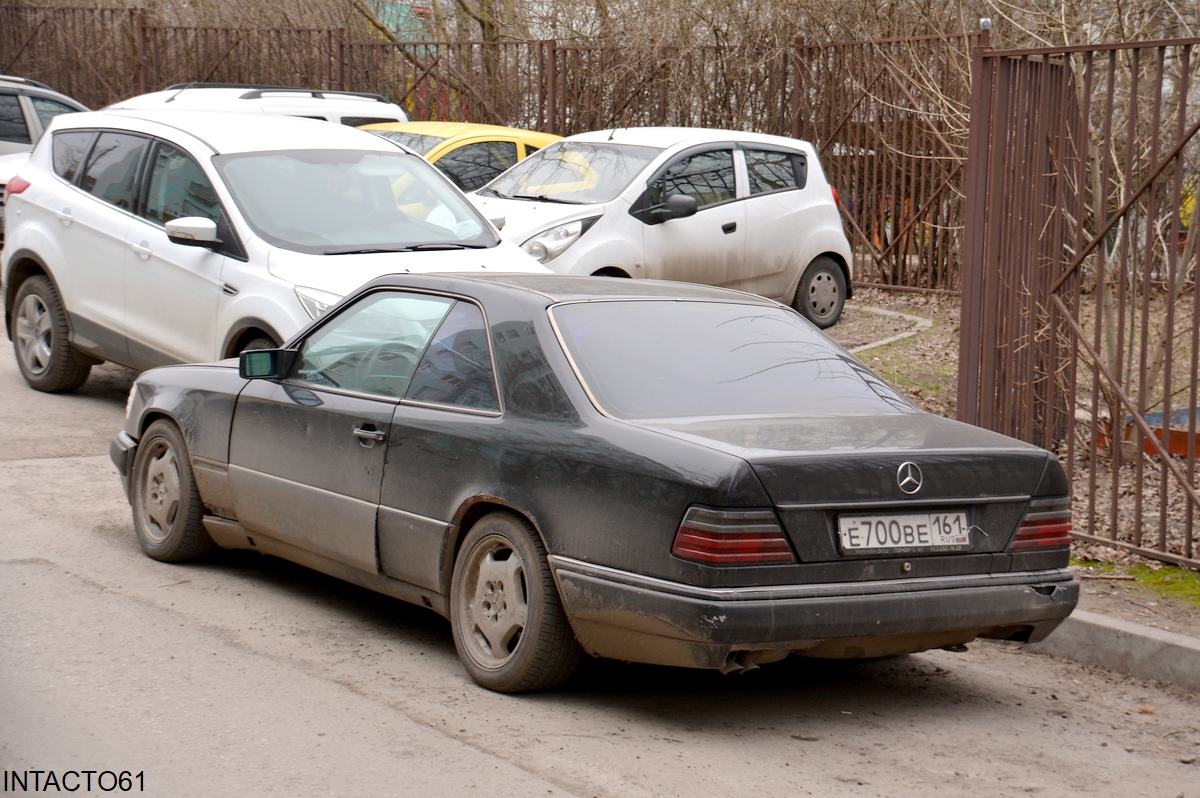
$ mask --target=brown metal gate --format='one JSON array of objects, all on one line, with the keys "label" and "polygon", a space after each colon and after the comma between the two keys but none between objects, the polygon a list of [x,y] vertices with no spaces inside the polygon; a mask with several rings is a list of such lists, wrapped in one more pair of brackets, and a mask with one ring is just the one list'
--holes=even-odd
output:
[{"label": "brown metal gate", "polygon": [[1195,300],[1196,255],[1200,236],[1200,202],[1196,196],[1200,162],[1200,95],[1195,48],[1200,39],[1001,52],[979,47],[975,55],[963,270],[963,302],[958,405],[959,418],[1055,449],[1072,474],[1076,502],[1075,537],[1195,568],[1200,566],[1195,533],[1197,436],[1200,399],[1200,307]]}]

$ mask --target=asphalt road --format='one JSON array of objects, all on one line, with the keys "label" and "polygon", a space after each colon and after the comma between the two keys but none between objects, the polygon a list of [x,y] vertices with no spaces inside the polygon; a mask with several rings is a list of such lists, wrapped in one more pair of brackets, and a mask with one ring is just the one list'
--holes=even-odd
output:
[{"label": "asphalt road", "polygon": [[131,374],[106,366],[76,395],[49,396],[27,389],[7,349],[0,350],[0,765],[8,792],[29,792],[52,777],[73,795],[114,795],[122,789],[153,796],[654,796],[1012,796],[1200,796],[1200,699],[1005,644],[977,643],[966,653],[939,652],[862,663],[786,661],[742,677],[591,661],[566,688],[552,694],[508,698],[476,688],[456,660],[448,624],[435,615],[279,561],[241,553],[220,554],[201,564],[171,567],[141,556],[107,445],[121,421]]}]

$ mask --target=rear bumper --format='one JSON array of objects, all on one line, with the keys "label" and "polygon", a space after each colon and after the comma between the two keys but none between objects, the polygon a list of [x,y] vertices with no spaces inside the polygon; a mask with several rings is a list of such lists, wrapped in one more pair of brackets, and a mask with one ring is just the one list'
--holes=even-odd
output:
[{"label": "rear bumper", "polygon": [[581,645],[593,655],[639,662],[688,667],[729,669],[779,659],[791,653],[822,657],[863,657],[892,655],[966,643],[980,636],[1034,642],[1045,638],[1071,613],[1078,601],[1079,582],[1065,569],[1016,573],[854,583],[715,589],[674,583],[552,555],[550,561],[566,611]]}]

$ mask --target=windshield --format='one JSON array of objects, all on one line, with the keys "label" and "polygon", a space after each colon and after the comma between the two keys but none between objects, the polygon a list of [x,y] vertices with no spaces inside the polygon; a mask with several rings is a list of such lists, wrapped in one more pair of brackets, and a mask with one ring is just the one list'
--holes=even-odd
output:
[{"label": "windshield", "polygon": [[920,411],[867,368],[791,310],[782,307],[696,301],[641,300],[562,304],[551,309],[552,319],[579,376],[601,410],[615,417],[629,420],[774,415],[799,416],[837,416],[915,413]]},{"label": "windshield", "polygon": [[213,159],[242,214],[257,234],[276,246],[301,252],[331,254],[435,248],[492,247],[499,241],[467,199],[422,158],[401,152],[334,150],[278,150],[217,156]]},{"label": "windshield", "polygon": [[507,198],[517,198],[588,204],[608,202],[616,197],[663,151],[659,148],[598,142],[558,141],[531,155],[498,177],[479,192]]},{"label": "windshield", "polygon": [[366,131],[409,148],[422,155],[426,154],[445,139],[444,137],[407,132],[384,130],[367,129]]}]

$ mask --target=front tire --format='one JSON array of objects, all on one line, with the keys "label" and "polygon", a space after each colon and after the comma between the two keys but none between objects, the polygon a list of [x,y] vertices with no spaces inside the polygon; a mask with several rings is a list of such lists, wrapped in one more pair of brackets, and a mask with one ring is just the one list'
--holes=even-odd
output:
[{"label": "front tire", "polygon": [[807,267],[799,282],[792,305],[800,313],[819,328],[826,329],[838,321],[844,307],[847,292],[846,279],[839,264],[831,257],[823,255],[814,259]]},{"label": "front tire", "polygon": [[29,385],[36,390],[53,393],[74,391],[88,379],[92,367],[76,362],[70,343],[67,314],[56,290],[47,276],[38,275],[30,277],[23,282],[15,298],[13,325],[13,345],[20,372]]},{"label": "front tire", "polygon": [[503,693],[517,693],[556,688],[575,671],[582,655],[560,601],[541,541],[526,520],[507,512],[494,512],[480,519],[469,531],[456,559],[451,588],[451,620],[455,645],[459,657],[473,679],[483,687]]},{"label": "front tire", "polygon": [[178,562],[196,558],[208,553],[215,546],[202,524],[202,504],[196,488],[185,442],[179,430],[172,422],[161,419],[151,424],[139,443],[133,466],[130,495],[135,531],[142,549],[149,557],[166,562]]}]

